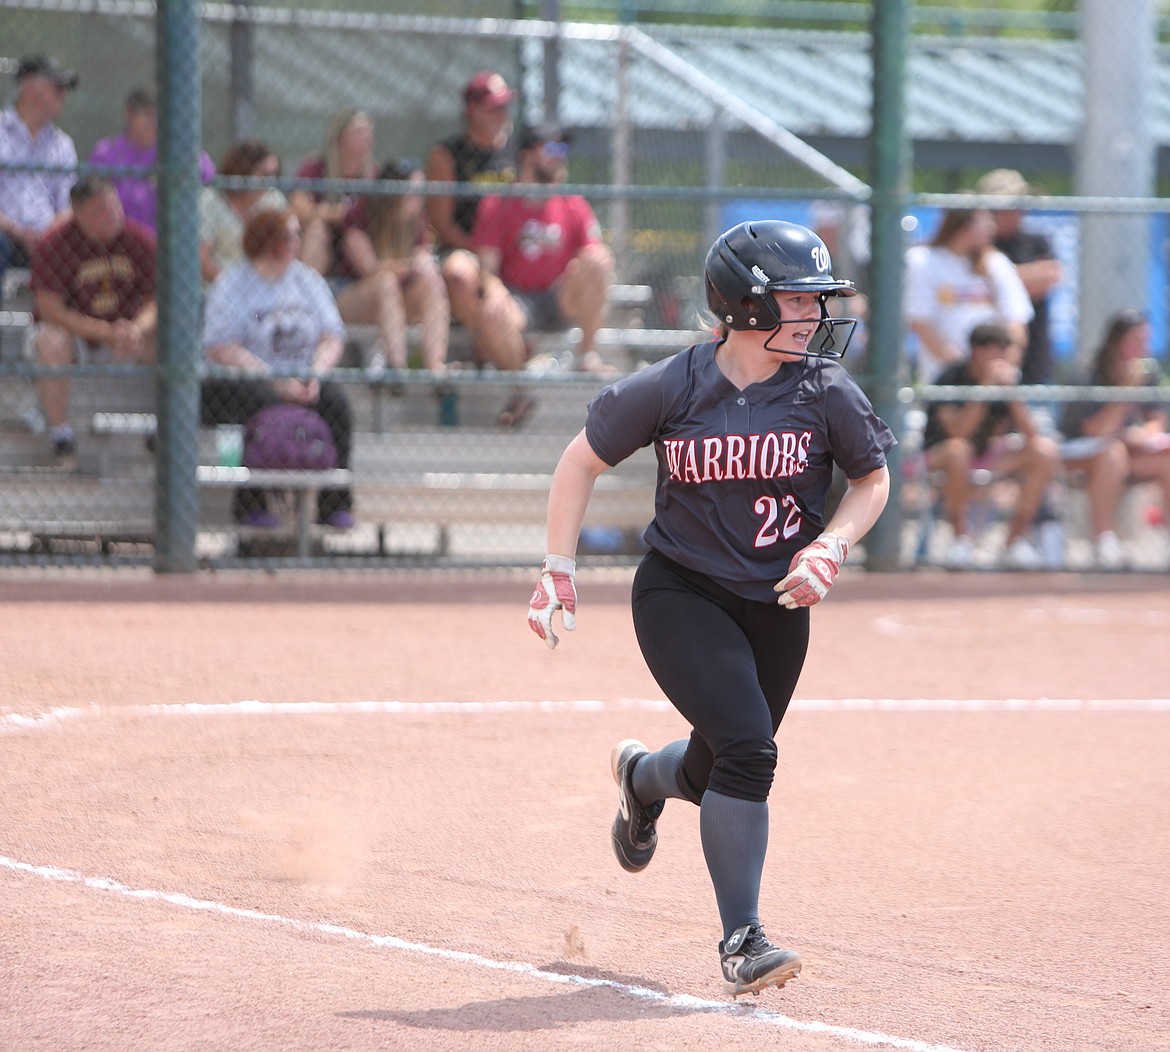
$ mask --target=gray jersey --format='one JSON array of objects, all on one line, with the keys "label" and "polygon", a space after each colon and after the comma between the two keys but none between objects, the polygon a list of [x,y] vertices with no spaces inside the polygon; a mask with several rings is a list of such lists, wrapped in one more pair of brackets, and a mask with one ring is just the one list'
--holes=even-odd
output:
[{"label": "gray jersey", "polygon": [[739,391],[715,364],[716,340],[692,347],[604,389],[589,404],[585,436],[598,456],[612,466],[652,442],[658,459],[655,517],[643,534],[647,543],[676,562],[708,575],[734,593],[752,600],[774,601],[773,585],[788,572],[792,556],[823,531],[825,503],[835,462],[851,480],[861,478],[882,467],[896,439],[848,372],[836,361],[815,358],[784,364],[770,379]]}]

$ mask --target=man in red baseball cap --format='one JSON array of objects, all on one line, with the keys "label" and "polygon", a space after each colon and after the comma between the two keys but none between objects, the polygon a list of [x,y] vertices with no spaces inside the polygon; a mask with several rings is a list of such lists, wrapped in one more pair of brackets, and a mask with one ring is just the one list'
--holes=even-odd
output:
[{"label": "man in red baseball cap", "polygon": [[504,107],[514,99],[515,93],[509,86],[501,74],[493,71],[484,70],[477,73],[469,80],[464,92],[465,101],[469,103],[485,104],[492,107]]},{"label": "man in red baseball cap", "polygon": [[[465,125],[463,132],[445,138],[434,144],[426,160],[425,175],[431,181],[506,183],[514,181],[517,164],[507,146],[511,123],[508,106],[516,96],[500,73],[484,69],[473,75],[464,89]],[[446,255],[457,249],[468,249],[479,197],[472,196],[427,196],[428,215],[440,251]]]}]

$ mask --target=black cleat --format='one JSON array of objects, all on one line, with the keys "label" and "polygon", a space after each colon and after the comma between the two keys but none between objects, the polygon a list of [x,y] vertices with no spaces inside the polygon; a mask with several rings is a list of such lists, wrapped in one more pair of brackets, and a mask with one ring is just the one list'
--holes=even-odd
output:
[{"label": "black cleat", "polygon": [[797,953],[777,947],[770,943],[763,931],[758,925],[745,925],[736,929],[726,941],[719,944],[725,991],[735,997],[744,993],[756,993],[768,986],[782,987],[788,981],[798,976],[802,966],[801,958]]},{"label": "black cleat", "polygon": [[629,872],[639,872],[649,864],[657,845],[656,821],[663,809],[665,801],[659,800],[650,805],[643,805],[634,794],[631,780],[632,770],[637,759],[649,751],[643,743],[635,739],[626,739],[615,745],[611,753],[611,769],[619,790],[619,810],[612,827],[612,843],[615,855],[620,865]]}]

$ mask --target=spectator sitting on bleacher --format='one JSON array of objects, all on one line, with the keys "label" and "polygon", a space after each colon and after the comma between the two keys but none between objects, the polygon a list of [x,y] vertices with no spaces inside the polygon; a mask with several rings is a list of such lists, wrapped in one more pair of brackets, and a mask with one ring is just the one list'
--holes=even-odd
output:
[{"label": "spectator sitting on bleacher", "polygon": [[[1093,524],[1097,530],[1095,552],[1098,565],[1106,569],[1122,568],[1128,562],[1112,524],[1113,513],[1127,481],[1156,482],[1160,488],[1164,515],[1170,508],[1170,436],[1167,432],[1167,412],[1164,404],[1114,401],[1068,403],[1059,424],[1066,439],[1064,450],[1066,462],[1072,463],[1075,457],[1119,447],[1122,452],[1113,456],[1112,502],[1108,507],[1108,518]],[[1144,314],[1128,307],[1109,317],[1103,341],[1094,356],[1090,373],[1082,382],[1096,386],[1140,388],[1158,386],[1163,378],[1151,352],[1151,325]]]},{"label": "spectator sitting on bleacher", "polygon": [[[202,419],[204,424],[243,424],[262,407],[288,401],[312,408],[329,424],[341,469],[349,466],[352,438],[352,415],[343,391],[337,383],[319,377],[337,366],[343,351],[344,327],[328,285],[314,269],[299,260],[301,225],[291,209],[259,211],[246,225],[243,242],[246,259],[227,268],[209,289],[202,340],[207,361],[252,375],[241,377],[208,377],[202,387]],[[233,511],[239,523],[263,529],[278,526],[281,520],[269,510],[263,490],[243,489],[235,494]],[[341,530],[355,526],[349,489],[322,489],[318,496],[318,521]]]},{"label": "spectator sitting on bleacher", "polygon": [[[1050,295],[1064,279],[1062,265],[1055,255],[1050,239],[1044,234],[1024,228],[1024,211],[1017,208],[991,210],[995,230],[993,243],[1015,266],[1033,304],[1033,317],[1028,326],[1027,342],[1021,366],[1021,383],[1026,384],[1050,383],[1053,378],[1054,366],[1049,328],[1050,320]],[[978,180],[975,191],[981,194],[1014,197],[1028,197],[1037,193],[1037,189],[1026,181],[1019,171],[1000,168],[988,172]]]},{"label": "spectator sitting on bleacher", "polygon": [[[473,335],[475,360],[495,362],[512,354],[519,360],[508,368],[519,368],[524,348],[512,346],[502,353],[500,331],[506,310],[507,292],[497,277],[482,273],[478,257],[472,249],[471,237],[481,196],[435,194],[426,196],[425,207],[435,239],[453,318]],[[516,163],[509,141],[511,124],[509,107],[516,95],[499,72],[484,70],[473,75],[464,89],[464,129],[433,144],[426,158],[424,172],[427,181],[469,183],[487,186],[512,183],[516,176]]]},{"label": "spectator sitting on bleacher", "polygon": [[[357,194],[295,190],[288,197],[302,225],[305,241],[301,257],[325,276],[334,295],[340,315],[347,324],[374,325],[378,331],[377,346],[371,351],[371,363],[389,358],[396,343],[404,337],[400,293],[392,274],[378,271],[363,276],[355,272],[344,249],[344,237],[350,215],[360,199]],[[374,180],[377,176],[374,125],[368,114],[357,108],[344,108],[331,121],[322,153],[305,161],[296,172],[298,178]]]},{"label": "spectator sitting on bleacher", "polygon": [[[63,110],[66,93],[78,87],[78,76],[74,71],[62,69],[54,59],[41,55],[22,58],[16,72],[17,94],[14,105],[0,113],[0,166],[18,164],[76,167],[77,157],[74,141],[54,123]],[[27,171],[0,171],[0,299],[8,267],[28,267],[34,247],[47,230],[70,210],[69,191],[74,175]]]},{"label": "spectator sitting on bleacher", "polygon": [[[1035,520],[1045,492],[1054,475],[1059,458],[1057,442],[1039,432],[1027,403],[1019,400],[934,402],[930,407],[923,437],[927,468],[944,473],[942,493],[947,517],[955,533],[945,559],[948,569],[966,569],[973,563],[974,549],[969,523],[973,469],[981,468],[1016,476],[1020,489],[1009,524],[1004,562],[1011,569],[1039,569],[1044,561],[1027,536]],[[1012,386],[1019,383],[1020,347],[1003,325],[984,324],[974,327],[969,339],[969,357],[945,370],[935,383],[946,386]]]},{"label": "spectator sitting on bleacher", "polygon": [[[614,263],[612,253],[601,240],[599,222],[588,202],[579,195],[518,197],[494,195],[483,198],[477,214],[472,240],[485,271],[498,276],[510,293],[504,318],[506,337],[495,364],[501,368],[518,368],[524,360],[524,334],[531,330],[561,330],[573,325],[581,327],[580,342],[574,353],[577,370],[603,374],[615,372],[595,349],[596,336],[603,322]],[[565,181],[570,140],[558,126],[548,125],[524,130],[520,136],[518,184],[555,185]]]},{"label": "spectator sitting on bleacher", "polygon": [[[152,90],[139,86],[129,92],[124,103],[124,130],[117,136],[99,140],[89,157],[92,165],[149,169],[156,165],[158,128],[156,96]],[[152,175],[135,176],[127,173],[111,173],[110,177],[121,199],[126,217],[155,232],[157,220],[157,199],[156,182]],[[216,174],[214,162],[206,152],[200,152],[201,182],[208,184]]]},{"label": "spectator sitting on bleacher", "polygon": [[[200,267],[204,282],[210,285],[226,267],[243,259],[243,233],[248,220],[263,209],[283,209],[289,206],[284,194],[274,187],[250,189],[222,189],[204,186],[200,199]],[[271,178],[280,175],[281,164],[279,156],[261,141],[249,140],[234,145],[221,159],[220,176]]]},{"label": "spectator sitting on bleacher", "polygon": [[[383,274],[394,294],[391,300],[395,315],[395,326],[384,335],[387,365],[395,369],[408,368],[407,324],[418,324],[421,329],[421,348],[424,367],[439,376],[446,370],[450,322],[450,310],[447,291],[434,255],[431,233],[425,219],[422,197],[417,193],[371,194],[360,199],[344,220],[343,249],[351,271],[360,278]],[[417,164],[407,161],[389,160],[378,173],[379,179],[420,184],[424,178]]]},{"label": "spectator sitting on bleacher", "polygon": [[[321,151],[303,161],[296,171],[296,178],[341,180],[348,179],[375,179],[377,169],[374,157],[374,125],[367,112],[349,106],[340,110],[331,119]],[[355,195],[343,192],[294,189],[289,195],[289,201],[300,222],[303,232],[302,259],[323,275],[330,276],[342,255],[343,221],[356,200]]]},{"label": "spectator sitting on bleacher", "polygon": [[[109,178],[88,174],[71,187],[72,217],[46,234],[33,250],[31,284],[35,297],[35,312],[38,322],[34,335],[37,362],[42,366],[63,367],[78,362],[144,363],[154,361],[157,312],[155,297],[155,245],[150,232],[124,217],[121,202]],[[68,471],[76,467],[76,438],[68,419],[70,384],[68,376],[42,376],[37,382],[50,434],[56,466]]]}]

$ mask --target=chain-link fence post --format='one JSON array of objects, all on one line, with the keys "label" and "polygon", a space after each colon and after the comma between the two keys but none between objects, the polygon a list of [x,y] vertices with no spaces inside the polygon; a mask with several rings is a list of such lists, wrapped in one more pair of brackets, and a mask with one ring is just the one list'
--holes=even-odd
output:
[{"label": "chain-link fence post", "polygon": [[[870,394],[876,411],[900,435],[902,411],[897,398],[902,341],[902,266],[896,265],[903,253],[902,217],[909,184],[910,155],[905,116],[905,75],[909,42],[909,11],[912,0],[890,0],[873,6],[873,38],[872,236],[870,287]],[[886,571],[898,570],[902,521],[899,451],[894,449],[890,462],[891,496],[886,509],[867,540],[867,568]]]},{"label": "chain-link fence post", "polygon": [[[1141,103],[1149,97],[1155,76],[1157,36],[1154,0],[1086,0],[1082,7],[1086,102],[1084,121],[1076,144],[1075,191],[1078,196],[1146,198],[1155,194],[1156,145],[1151,134],[1152,108]],[[1080,367],[1086,366],[1093,347],[1109,316],[1121,306],[1146,307],[1150,250],[1150,216],[1139,211],[1123,213],[1087,213],[1082,216],[1080,250],[1082,272],[1090,279],[1081,283],[1079,299],[1080,338],[1077,357]]]},{"label": "chain-link fence post", "polygon": [[156,33],[159,93],[158,236],[158,296],[159,424],[156,463],[156,572],[194,572],[199,503],[196,475],[198,443],[201,278],[199,268],[199,221],[201,105],[200,28],[197,0],[162,0],[158,6]]}]

